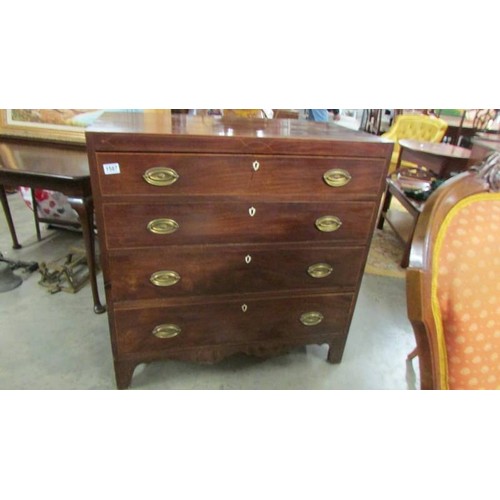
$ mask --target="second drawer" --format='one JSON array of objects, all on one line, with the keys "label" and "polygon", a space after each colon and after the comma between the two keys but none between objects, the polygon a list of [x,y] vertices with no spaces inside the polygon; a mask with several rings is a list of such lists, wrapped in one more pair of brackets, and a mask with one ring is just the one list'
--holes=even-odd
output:
[{"label": "second drawer", "polygon": [[163,298],[183,296],[267,292],[300,289],[309,290],[318,288],[349,289],[354,288],[361,274],[365,247],[283,247],[265,248],[255,245],[237,245],[226,247],[215,245],[133,250],[120,250],[109,252],[109,276],[113,284],[112,291],[114,301]]},{"label": "second drawer", "polygon": [[[369,202],[295,203],[283,203],[225,202],[215,199],[210,203],[194,203],[162,202],[143,204],[136,204],[129,202],[103,204],[106,244],[109,249],[118,248],[148,246],[239,243],[249,242],[260,243],[272,243],[276,241],[293,242],[314,241],[318,244],[340,242],[345,244],[362,245],[367,243],[377,207],[375,203]],[[320,230],[319,224],[323,224]]]}]

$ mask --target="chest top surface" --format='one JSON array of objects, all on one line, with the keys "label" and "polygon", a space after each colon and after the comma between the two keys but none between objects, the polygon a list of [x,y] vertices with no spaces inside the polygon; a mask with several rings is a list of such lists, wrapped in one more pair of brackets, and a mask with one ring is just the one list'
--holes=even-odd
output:
[{"label": "chest top surface", "polygon": [[87,144],[92,146],[96,151],[170,151],[189,152],[194,151],[240,153],[283,154],[306,154],[317,155],[342,154],[347,145],[355,146],[363,155],[377,157],[385,156],[392,147],[392,142],[370,134],[344,128],[334,123],[322,123],[293,119],[254,119],[230,117],[175,115],[159,111],[145,111],[130,113],[116,112],[106,113],[86,130]]}]

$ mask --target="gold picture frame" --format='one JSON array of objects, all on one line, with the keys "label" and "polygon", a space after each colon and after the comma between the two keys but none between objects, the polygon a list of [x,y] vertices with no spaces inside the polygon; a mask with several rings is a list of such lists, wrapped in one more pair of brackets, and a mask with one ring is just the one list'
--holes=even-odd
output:
[{"label": "gold picture frame", "polygon": [[[0,136],[46,141],[68,143],[85,144],[85,128],[90,125],[106,110],[102,109],[22,109],[15,110],[11,109],[0,109]],[[155,110],[122,110],[131,112],[154,113],[163,115],[170,114],[170,109]]]},{"label": "gold picture frame", "polygon": [[[0,135],[12,137],[61,142],[65,142],[85,144],[84,126],[78,123],[78,116],[86,115],[90,116],[99,110],[76,109],[72,110],[55,109],[51,110],[47,109],[42,109],[38,110],[30,109],[15,110],[9,109],[0,109]],[[71,121],[76,118],[76,121]]]}]

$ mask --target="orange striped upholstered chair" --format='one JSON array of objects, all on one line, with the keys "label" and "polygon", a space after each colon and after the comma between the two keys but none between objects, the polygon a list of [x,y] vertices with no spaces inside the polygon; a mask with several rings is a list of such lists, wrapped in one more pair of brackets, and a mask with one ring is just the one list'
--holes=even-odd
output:
[{"label": "orange striped upholstered chair", "polygon": [[418,357],[421,389],[500,389],[500,154],[496,152],[488,156],[480,165],[449,179],[436,190],[427,201],[416,227],[406,276],[408,315],[414,330],[417,346],[414,352]]}]

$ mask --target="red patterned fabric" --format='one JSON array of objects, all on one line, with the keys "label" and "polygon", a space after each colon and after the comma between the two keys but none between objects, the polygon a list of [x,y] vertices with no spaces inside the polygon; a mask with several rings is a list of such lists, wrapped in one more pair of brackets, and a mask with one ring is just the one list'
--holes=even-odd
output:
[{"label": "red patterned fabric", "polygon": [[[78,222],[78,216],[75,210],[70,205],[66,196],[59,192],[36,188],[35,191],[35,197],[37,204],[39,217],[64,220],[71,222]],[[19,191],[23,199],[28,207],[33,211],[31,188],[25,187],[19,187]]]}]

